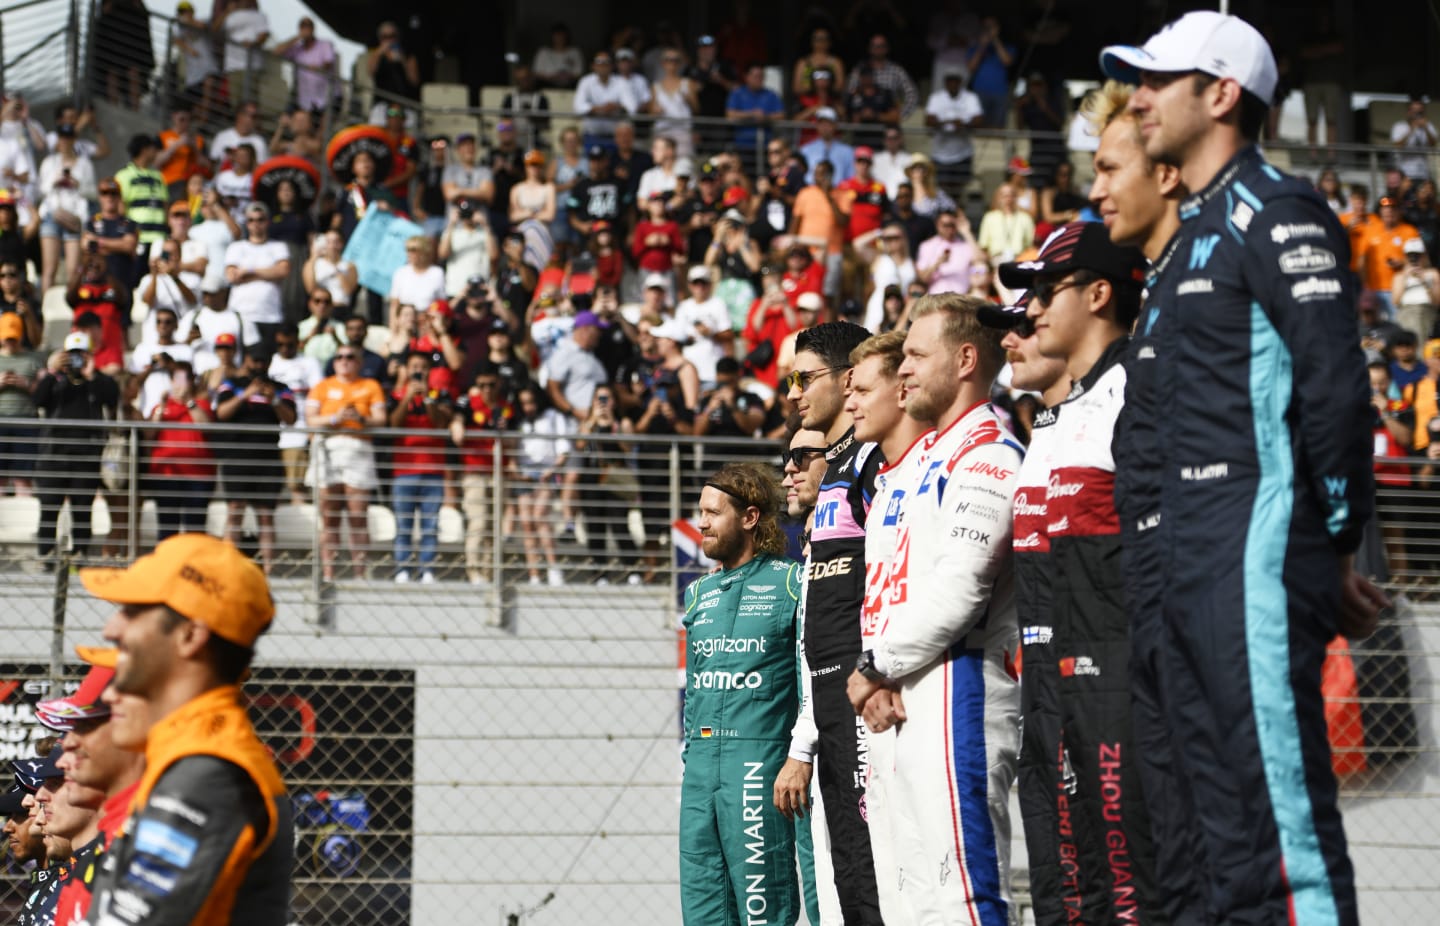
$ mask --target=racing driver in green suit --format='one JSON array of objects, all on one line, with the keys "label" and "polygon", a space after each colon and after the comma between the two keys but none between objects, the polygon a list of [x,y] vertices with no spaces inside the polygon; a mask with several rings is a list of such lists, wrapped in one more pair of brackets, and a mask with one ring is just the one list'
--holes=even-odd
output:
[{"label": "racing driver in green suit", "polygon": [[798,564],[782,557],[784,542],[777,518],[782,499],[773,472],[759,464],[724,465],[705,485],[699,500],[703,552],[721,565],[721,570],[694,581],[685,591],[686,673],[684,772],[679,833],[682,911],[685,926],[792,925],[800,912],[793,825],[776,807],[772,798],[776,775],[786,760],[799,701],[796,668],[795,614],[800,594]]}]

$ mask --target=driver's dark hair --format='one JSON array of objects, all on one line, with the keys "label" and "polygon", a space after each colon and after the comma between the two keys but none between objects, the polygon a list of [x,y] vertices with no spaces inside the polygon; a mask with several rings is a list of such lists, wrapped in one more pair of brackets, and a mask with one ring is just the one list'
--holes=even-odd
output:
[{"label": "driver's dark hair", "polygon": [[[206,643],[206,655],[218,677],[224,684],[238,684],[248,670],[254,655],[253,648],[240,645],[211,632]],[[172,632],[188,619],[188,618],[166,605],[161,618],[161,632],[168,634]]]},{"label": "driver's dark hair", "polygon": [[850,322],[838,321],[825,323],[801,331],[796,337],[795,353],[810,352],[816,355],[826,367],[848,368],[850,353],[871,335],[863,326]]}]

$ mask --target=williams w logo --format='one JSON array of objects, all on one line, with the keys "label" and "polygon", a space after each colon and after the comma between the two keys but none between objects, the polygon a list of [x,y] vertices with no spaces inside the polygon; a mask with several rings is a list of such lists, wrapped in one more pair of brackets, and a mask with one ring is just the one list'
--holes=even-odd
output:
[{"label": "williams w logo", "polygon": [[1219,234],[1213,234],[1196,239],[1192,244],[1189,269],[1197,270],[1205,267],[1220,239]]}]

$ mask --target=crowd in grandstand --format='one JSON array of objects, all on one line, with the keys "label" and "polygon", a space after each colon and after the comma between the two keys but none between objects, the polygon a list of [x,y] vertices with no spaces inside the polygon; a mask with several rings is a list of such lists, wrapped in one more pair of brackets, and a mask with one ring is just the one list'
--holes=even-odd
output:
[{"label": "crowd in grandstand", "polygon": [[[394,509],[398,529],[391,574],[398,581],[434,581],[439,509],[455,505],[465,516],[465,575],[477,584],[489,578],[493,470],[498,458],[517,499],[504,516],[522,537],[531,582],[566,581],[556,542],[583,524],[592,581],[649,579],[668,531],[667,462],[623,439],[630,434],[780,438],[793,407],[784,392],[798,332],[827,320],[850,319],[877,333],[906,327],[912,304],[925,293],[960,292],[1010,302],[993,269],[1030,252],[1064,222],[1098,218],[1061,138],[1070,105],[1057,81],[1035,72],[1013,96],[1007,74],[1016,54],[993,19],[960,18],[932,36],[933,72],[917,76],[892,59],[885,32],[845,34],[859,60],[838,55],[833,28],[814,28],[808,51],[786,64],[778,94],[747,31],[648,41],[635,29],[585,58],[559,23],[531,61],[517,61],[503,115],[453,136],[422,134],[416,57],[388,22],[359,63],[377,91],[365,145],[338,154],[338,84],[335,52],[308,21],[273,50],[298,64],[289,108],[266,114],[245,94],[270,35],[263,11],[241,0],[202,23],[183,1],[173,25],[179,62],[162,129],[123,140],[127,163],[113,173],[99,170],[113,143],[89,107],[66,104],[42,114],[12,96],[0,118],[0,416],[141,419],[157,424],[136,466],[142,495],[159,503],[159,536],[203,527],[211,498],[228,500],[227,535],[239,536],[246,506],[255,509],[261,562],[272,564],[275,506],[315,499],[324,516],[322,552],[327,578],[347,547],[357,570],[368,572],[366,508],[377,499]],[[1387,365],[1382,418],[1396,454],[1427,451],[1435,407],[1440,210],[1425,154],[1436,138],[1419,102],[1395,135],[1402,152],[1377,196],[1325,169],[1316,182],[1349,230],[1367,346]],[[34,455],[38,427],[15,420],[0,430],[0,467],[11,491],[41,496],[40,553],[52,551],[60,505],[70,498],[77,546],[89,541],[89,497],[104,495],[113,525],[98,555],[125,549],[130,486],[103,476],[104,431],[55,432]],[[363,277],[347,242],[376,210],[419,226],[385,285]],[[1014,125],[1037,133],[992,190],[974,176],[972,129]],[[152,64],[140,54],[105,71],[96,91],[131,105],[143,95]],[[643,512],[647,548],[624,569],[605,569],[606,550],[633,551],[619,506]],[[74,320],[55,330],[42,308],[61,286]],[[544,88],[574,89],[574,121],[552,112]],[[728,138],[702,132],[696,118],[726,117]],[[225,423],[265,426],[279,434],[219,430]],[[923,112],[923,135],[901,128],[912,112]],[[403,436],[371,440],[374,428],[405,428]],[[208,422],[208,433],[164,426]],[[496,453],[493,431],[514,431]]]}]

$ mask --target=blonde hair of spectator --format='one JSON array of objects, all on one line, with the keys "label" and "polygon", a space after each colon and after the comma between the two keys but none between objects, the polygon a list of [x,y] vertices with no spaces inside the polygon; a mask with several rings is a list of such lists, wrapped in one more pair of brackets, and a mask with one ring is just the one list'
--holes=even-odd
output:
[{"label": "blonde hair of spectator", "polygon": [[904,358],[903,348],[906,335],[905,331],[895,330],[870,337],[854,348],[848,357],[852,366],[857,366],[863,361],[872,357],[880,357],[882,362],[881,372],[888,379],[898,378],[898,370]]},{"label": "blonde hair of spectator", "polygon": [[407,246],[413,245],[418,247],[420,252],[429,262],[433,262],[435,258],[435,246],[433,240],[427,235],[420,234],[412,236],[406,240]]},{"label": "blonde hair of spectator", "polygon": [[987,300],[954,292],[925,295],[917,300],[911,312],[912,326],[914,321],[934,313],[943,313],[945,317],[940,336],[955,350],[966,343],[976,347],[981,374],[993,377],[1003,366],[1005,355],[1001,342],[1005,332],[982,325],[978,318],[978,309],[987,304]]},{"label": "blonde hair of spectator", "polygon": [[755,554],[784,555],[785,540],[777,518],[785,497],[772,467],[752,462],[735,462],[723,466],[705,483],[723,492],[742,512],[744,507],[753,506],[760,512],[753,536]]},{"label": "blonde hair of spectator", "polygon": [[1096,136],[1100,135],[1117,118],[1128,117],[1128,106],[1134,91],[1134,87],[1114,80],[1108,80],[1096,91],[1086,96],[1080,107],[1080,114],[1089,121]]}]

